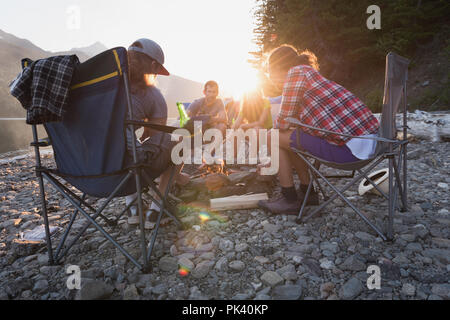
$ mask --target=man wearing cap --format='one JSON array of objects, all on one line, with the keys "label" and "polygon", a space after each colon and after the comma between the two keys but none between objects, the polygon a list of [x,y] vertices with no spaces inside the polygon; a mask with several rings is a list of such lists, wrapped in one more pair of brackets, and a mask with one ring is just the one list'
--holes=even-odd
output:
[{"label": "man wearing cap", "polygon": [[[155,87],[155,82],[157,74],[166,76],[170,74],[164,67],[164,55],[160,46],[155,42],[149,39],[142,38],[135,41],[128,49],[128,55],[130,72],[130,80],[133,120],[147,121],[153,123],[165,125],[167,120],[168,111],[166,102],[162,94],[159,89]],[[132,140],[136,139],[137,156],[139,162],[146,162],[151,164],[151,176],[155,177],[160,176],[159,188],[162,194],[168,184],[171,161],[171,151],[175,143],[171,139],[170,134],[165,133],[148,128],[144,128],[144,133],[138,140],[136,134],[127,129],[127,150],[132,151]],[[149,229],[153,228],[159,208],[154,202],[147,211],[145,227]],[[128,224],[139,224],[139,219],[137,213],[137,207],[134,205],[130,207]],[[176,168],[175,180],[181,184],[187,183],[185,176],[179,174],[182,168],[182,164]],[[135,194],[126,197],[126,205],[130,204],[138,196]],[[128,156],[131,157],[132,152],[128,152]],[[136,130],[140,128],[135,127]]]}]

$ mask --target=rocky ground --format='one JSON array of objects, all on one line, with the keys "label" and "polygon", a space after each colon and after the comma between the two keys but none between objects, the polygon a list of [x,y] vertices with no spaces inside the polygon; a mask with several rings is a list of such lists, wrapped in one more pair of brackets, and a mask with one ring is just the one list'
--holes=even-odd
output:
[{"label": "rocky ground", "polygon": [[[409,211],[396,213],[394,223],[395,238],[393,242],[384,242],[349,208],[341,200],[335,200],[320,216],[304,224],[296,224],[293,216],[272,216],[259,209],[227,211],[219,214],[209,213],[208,219],[198,219],[199,209],[183,205],[183,220],[193,226],[186,230],[178,230],[172,222],[161,228],[152,261],[153,273],[142,274],[96,230],[91,227],[60,265],[48,267],[45,245],[33,244],[25,245],[17,243],[20,234],[43,223],[40,216],[38,186],[33,170],[33,157],[29,155],[11,162],[0,163],[0,299],[195,299],[405,299],[438,300],[450,298],[450,268],[449,163],[450,143],[434,141],[425,137],[410,143],[408,157]],[[359,196],[355,187],[346,192],[356,206],[385,230],[387,206],[377,195]],[[67,210],[68,202],[47,186],[51,226],[67,226],[72,210]],[[138,228],[129,226],[123,217],[118,228],[110,230],[115,238],[135,256],[140,254]],[[70,265],[78,265],[82,271],[81,290],[68,290],[66,283],[68,276],[65,268]],[[368,290],[366,283],[369,276],[366,270],[371,264],[381,267],[381,289]],[[107,210],[110,215],[117,215],[125,205],[123,199],[115,199]],[[74,223],[74,229],[79,230],[86,220],[80,219]],[[179,272],[180,264],[188,268],[187,275]],[[51,155],[45,155],[45,165],[51,164]],[[97,204],[96,199],[90,198],[90,202]]]}]

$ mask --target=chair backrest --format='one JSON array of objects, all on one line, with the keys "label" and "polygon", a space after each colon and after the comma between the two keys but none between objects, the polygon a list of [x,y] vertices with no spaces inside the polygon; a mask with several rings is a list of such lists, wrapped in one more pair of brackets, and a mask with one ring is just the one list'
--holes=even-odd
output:
[{"label": "chair backrest", "polygon": [[394,53],[390,52],[386,57],[386,62],[385,81],[383,101],[380,129],[380,136],[389,139],[395,139],[396,135],[396,127],[395,122],[401,99],[403,95],[405,109],[403,110],[406,116],[406,83],[408,75],[408,70],[409,60]]},{"label": "chair backrest", "polygon": [[[44,125],[51,140],[54,152],[55,160],[59,171],[65,174],[74,176],[107,175],[122,169],[124,164],[126,149],[125,128],[124,124],[127,108],[127,102],[125,84],[123,80],[124,74],[128,74],[127,52],[125,48],[119,47],[105,51],[77,66],[72,79],[67,111],[62,122],[51,122]],[[94,190],[95,186],[82,187],[91,184],[85,180],[69,179],[73,184],[82,189]],[[97,194],[107,194],[108,190],[102,191]]]}]

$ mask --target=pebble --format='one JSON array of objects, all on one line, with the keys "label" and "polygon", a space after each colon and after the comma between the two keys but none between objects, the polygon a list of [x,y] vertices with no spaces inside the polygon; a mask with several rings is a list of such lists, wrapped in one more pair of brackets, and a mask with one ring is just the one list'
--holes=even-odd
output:
[{"label": "pebble", "polygon": [[411,284],[407,283],[402,286],[402,293],[407,296],[414,296],[416,291],[416,287]]},{"label": "pebble", "polygon": [[229,266],[230,269],[236,272],[240,272],[244,270],[245,268],[245,263],[239,260],[234,260],[236,261],[231,261],[228,266]]},{"label": "pebble", "polygon": [[139,299],[139,295],[136,287],[133,283],[132,285],[127,286],[123,294],[123,300],[135,300]]},{"label": "pebble", "polygon": [[360,295],[364,288],[360,280],[356,278],[352,278],[346,282],[342,287],[340,291],[339,296],[343,299],[347,300],[351,300],[355,298],[359,295]]},{"label": "pebble", "polygon": [[200,279],[206,277],[210,271],[211,268],[214,264],[214,262],[210,261],[203,261],[196,265],[191,274],[193,278]]},{"label": "pebble", "polygon": [[76,300],[89,300],[108,299],[112,293],[114,288],[102,281],[96,280],[91,280],[89,281],[82,281],[81,289],[77,291]]},{"label": "pebble", "polygon": [[297,300],[301,298],[302,294],[302,287],[298,285],[282,285],[275,287],[272,292],[272,296],[274,300]]},{"label": "pebble", "polygon": [[178,270],[178,262],[176,258],[168,256],[164,256],[166,257],[162,257],[159,261],[159,267],[162,271],[169,272]]},{"label": "pebble", "polygon": [[260,278],[263,283],[268,286],[273,287],[283,283],[284,281],[284,279],[277,273],[273,271],[266,271]]},{"label": "pebble", "polygon": [[[450,149],[450,144],[419,141],[409,144],[408,163],[408,211],[395,213],[394,242],[385,242],[379,237],[340,200],[334,200],[327,214],[298,225],[294,216],[273,216],[262,210],[232,210],[222,213],[220,218],[201,223],[194,209],[189,207],[182,217],[190,221],[190,229],[179,231],[173,223],[162,227],[158,235],[155,248],[151,258],[153,269],[151,274],[143,274],[103,238],[92,226],[64,260],[68,264],[78,264],[82,270],[82,290],[68,291],[65,285],[67,277],[64,267],[49,267],[45,244],[18,242],[20,233],[40,226],[39,204],[35,202],[35,181],[31,156],[18,165],[0,166],[0,189],[5,190],[0,197],[0,299],[174,299],[329,299],[414,299],[449,300],[450,244],[449,235],[450,223],[447,194],[450,179],[445,166]],[[373,196],[360,196],[353,190],[346,192],[354,201],[384,231],[387,207],[381,198]],[[124,217],[120,220],[121,228],[112,232],[115,239],[135,256],[140,254],[138,239]],[[64,207],[67,203],[54,193],[50,192],[47,199],[52,210],[48,213],[52,225],[63,227],[69,218]],[[381,268],[382,290],[366,290],[367,270],[368,265],[377,265]],[[108,214],[114,215],[123,209],[124,198],[113,198]],[[179,277],[178,272],[180,264],[192,269],[185,277]],[[420,150],[426,150],[431,161],[423,161]],[[75,221],[73,227],[79,231],[85,220]],[[88,198],[97,207],[103,200]],[[337,186],[343,187],[345,181],[336,180]],[[273,190],[276,196],[279,191],[279,185]],[[16,210],[19,204],[24,211]],[[20,178],[15,177],[20,170]]]}]

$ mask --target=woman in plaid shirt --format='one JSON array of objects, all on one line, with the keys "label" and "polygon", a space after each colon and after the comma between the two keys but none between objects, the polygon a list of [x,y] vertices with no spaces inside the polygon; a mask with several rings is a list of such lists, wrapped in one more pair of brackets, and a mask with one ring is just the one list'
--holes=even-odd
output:
[{"label": "woman in plaid shirt", "polygon": [[[302,202],[310,180],[306,165],[301,158],[292,151],[291,147],[305,150],[316,156],[328,161],[340,163],[353,162],[369,158],[374,151],[377,141],[357,138],[353,139],[304,128],[299,131],[300,141],[297,141],[297,132],[285,119],[289,117],[295,118],[307,125],[335,132],[356,136],[373,136],[377,134],[379,125],[377,120],[364,103],[348,90],[336,83],[325,78],[318,72],[319,68],[316,56],[307,50],[298,55],[296,49],[288,45],[284,45],[272,51],[269,57],[269,75],[274,84],[283,89],[280,113],[275,121],[275,128],[280,130],[280,150],[279,177],[282,190],[282,198],[265,201],[260,201],[259,205],[275,214],[298,214]],[[293,166],[301,179],[300,192],[296,192],[293,179]],[[318,205],[318,194],[313,189],[306,204],[313,205]]]}]

